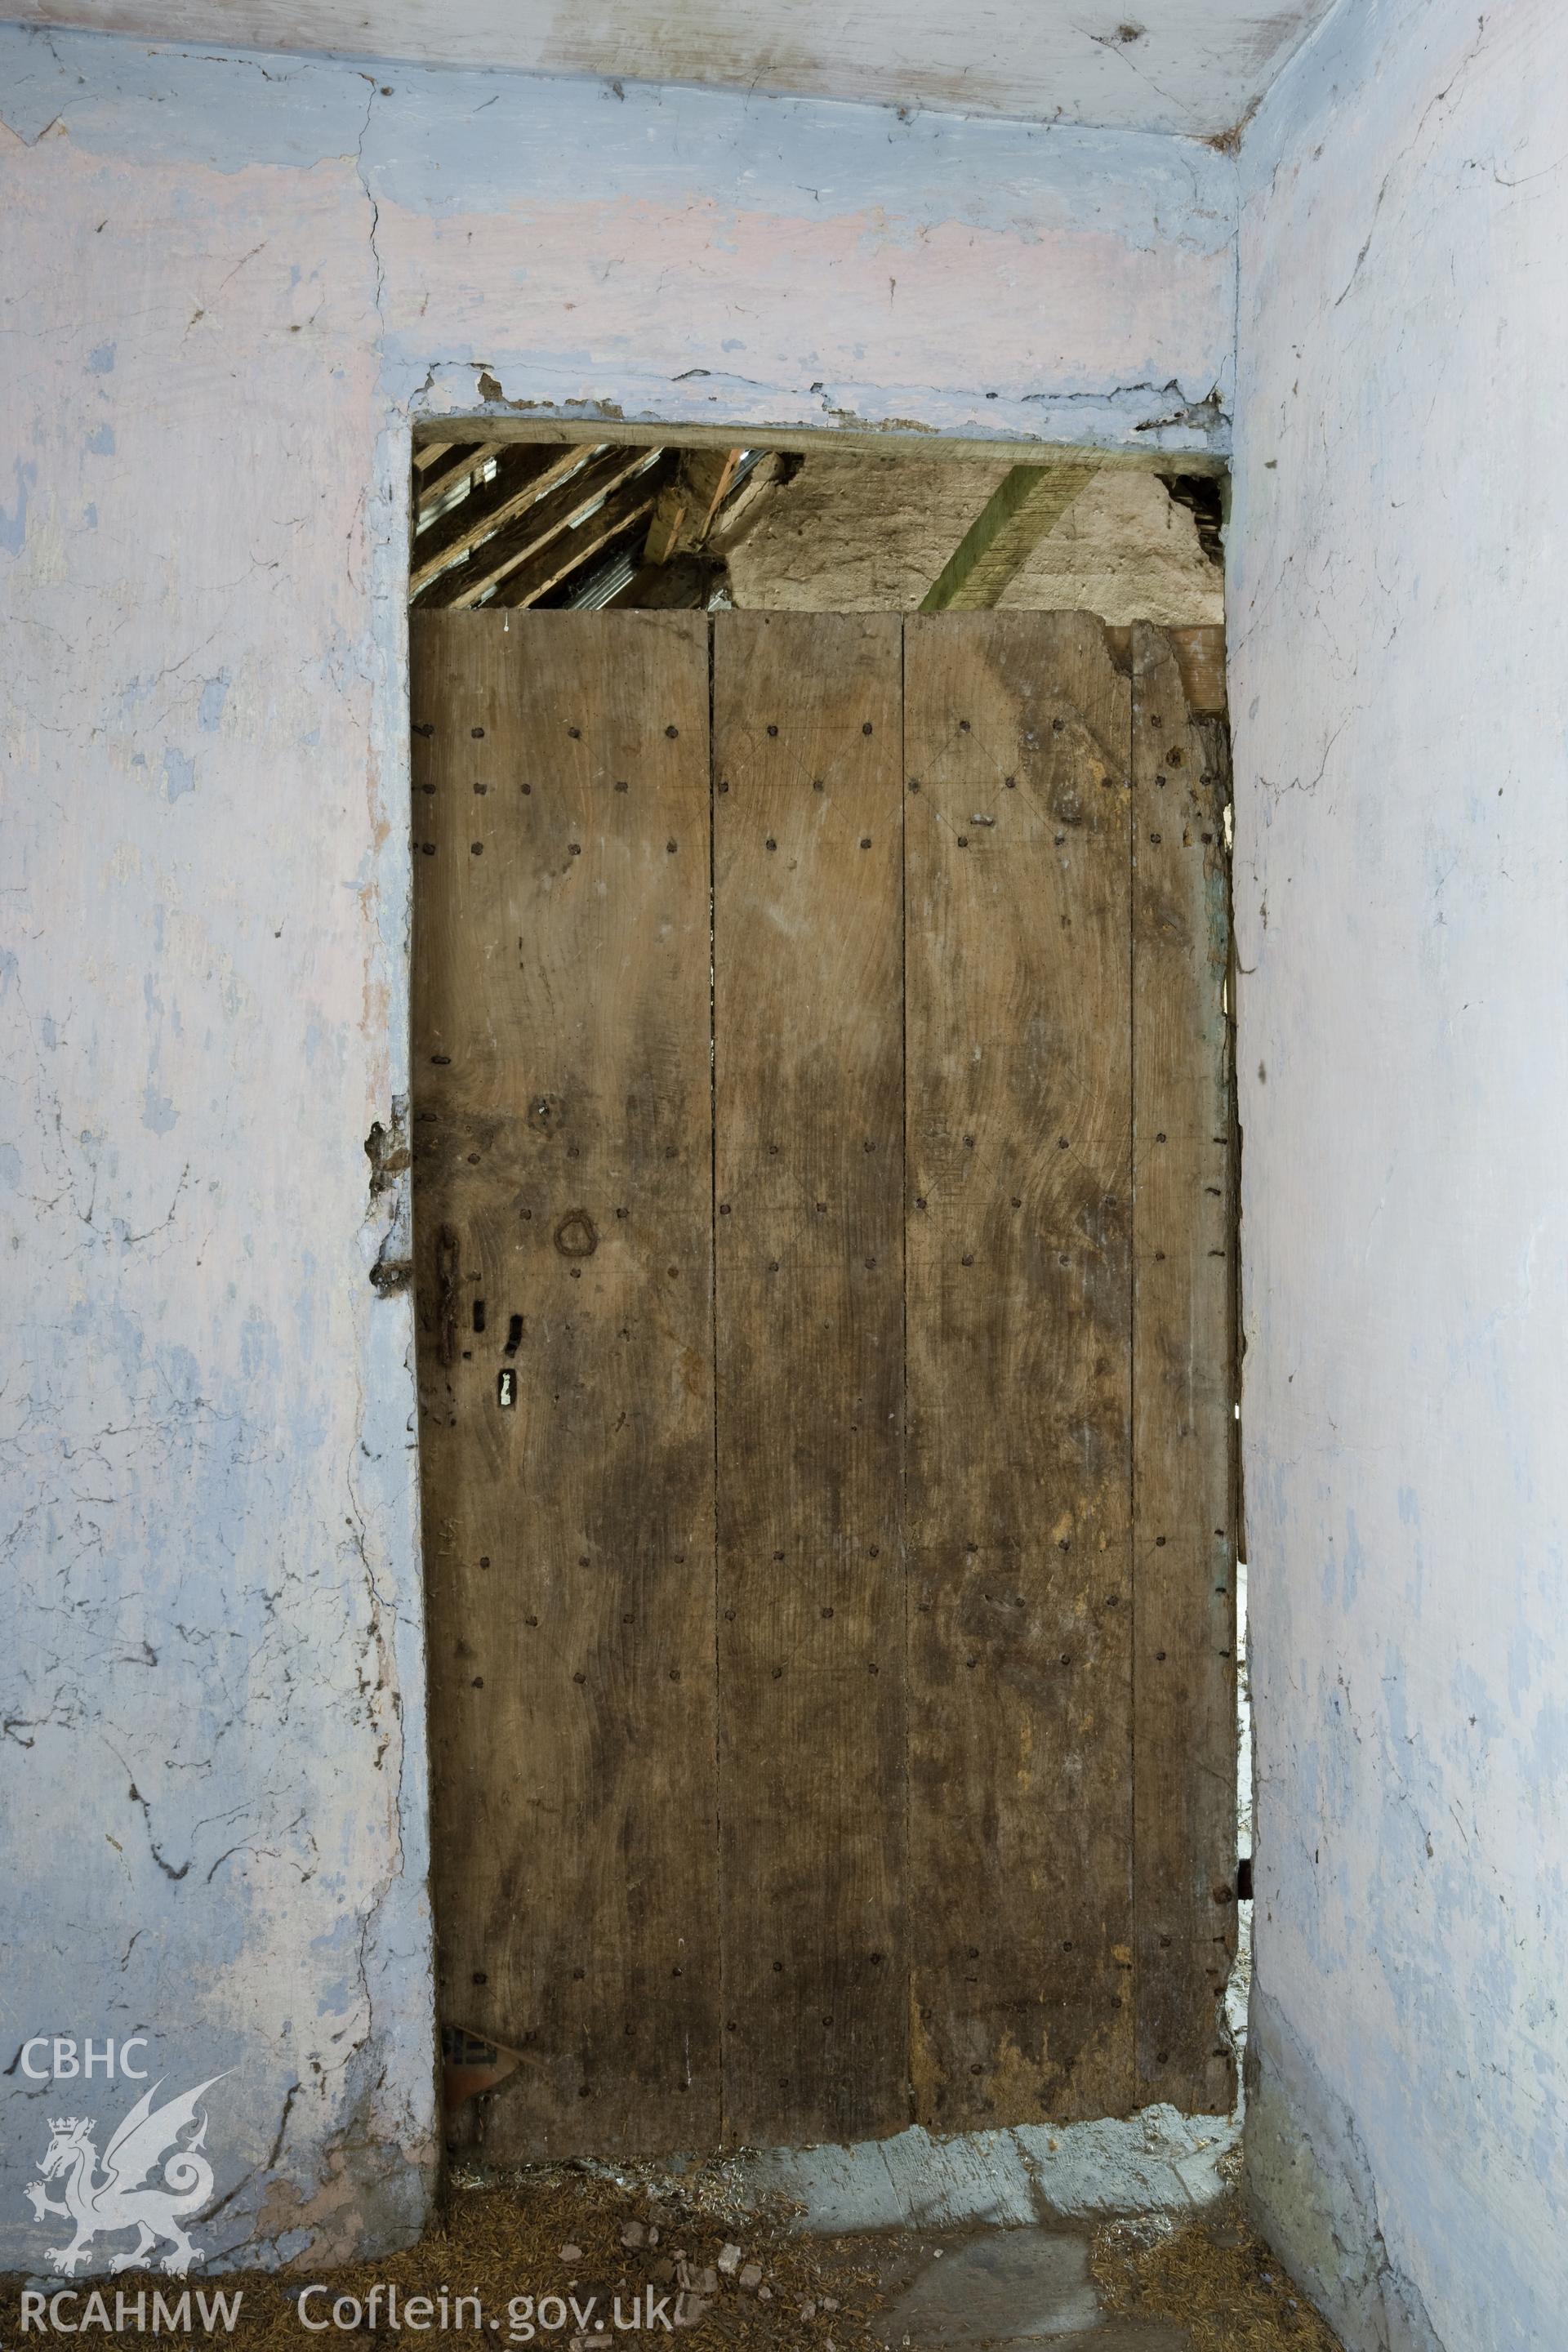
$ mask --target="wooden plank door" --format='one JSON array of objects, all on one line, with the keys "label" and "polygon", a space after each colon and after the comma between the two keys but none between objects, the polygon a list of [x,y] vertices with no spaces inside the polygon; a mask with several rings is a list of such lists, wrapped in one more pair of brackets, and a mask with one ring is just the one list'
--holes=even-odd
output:
[{"label": "wooden plank door", "polygon": [[1234,1938],[1232,1138],[1226,1020],[1225,743],[1184,640],[1072,615],[488,614],[415,616],[416,1230],[442,2019],[521,2054],[510,2080],[464,2109],[458,2136],[500,2158],[864,2137],[919,2120],[947,2129],[1229,2102],[1232,2067],[1216,2023]]},{"label": "wooden plank door", "polygon": [[721,1877],[726,2125],[742,2141],[862,2137],[906,2120],[908,2024],[905,1837],[905,1593],[901,1535],[904,1391],[901,644],[897,616],[725,614],[715,618],[714,1033]]},{"label": "wooden plank door", "polygon": [[1135,1230],[1133,1323],[1134,1859],[1138,2036],[1135,2103],[1164,2098],[1194,2111],[1224,2111],[1234,2095],[1233,2057],[1215,2028],[1236,1948],[1235,1590],[1238,1482],[1235,1456],[1235,1127],[1226,987],[1229,953],[1228,871],[1223,834],[1230,772],[1224,719],[1187,680],[1199,674],[1217,632],[1167,633],[1142,624],[1131,631],[1133,831],[1133,1175]]},{"label": "wooden plank door", "polygon": [[708,2144],[720,2133],[716,1865],[708,644],[701,616],[440,614],[414,620],[412,690],[416,862],[414,1120],[423,1494],[430,1636],[434,1869],[442,2017],[523,2052],[498,2113],[498,2146],[547,2156]]},{"label": "wooden plank door", "polygon": [[1131,1403],[1131,685],[1089,615],[979,614],[913,619],[907,627],[908,800],[909,1459],[912,1879],[923,1889],[912,1973],[917,2116],[947,2129],[1123,2112],[1132,2104],[1130,1451]]}]

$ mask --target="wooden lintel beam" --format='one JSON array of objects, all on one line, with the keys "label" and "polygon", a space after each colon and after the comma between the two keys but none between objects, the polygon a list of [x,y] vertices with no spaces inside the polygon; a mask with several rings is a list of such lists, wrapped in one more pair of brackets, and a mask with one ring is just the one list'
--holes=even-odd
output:
[{"label": "wooden lintel beam", "polygon": [[1047,466],[1021,466],[1011,468],[975,518],[918,608],[922,612],[994,608],[1040,541],[1049,534],[1100,467],[1100,460],[1089,458]]},{"label": "wooden lintel beam", "polygon": [[[589,422],[481,411],[458,417],[420,420],[414,426],[414,440],[494,439],[512,443],[590,442],[613,445],[715,449],[728,447],[742,437],[746,447],[805,455],[841,449],[885,457],[912,456],[957,463],[1040,465],[1079,461],[1086,454],[1081,445],[1008,437],[966,437],[896,427],[706,425],[595,419]],[[1226,475],[1230,460],[1223,449],[1208,446],[1179,451],[1142,443],[1094,452],[1098,463],[1118,468],[1173,475]]]}]

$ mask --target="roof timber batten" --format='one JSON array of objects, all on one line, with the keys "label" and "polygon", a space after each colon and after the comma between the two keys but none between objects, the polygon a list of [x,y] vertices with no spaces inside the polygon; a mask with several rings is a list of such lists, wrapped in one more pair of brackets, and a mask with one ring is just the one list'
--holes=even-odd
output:
[{"label": "roof timber batten", "polygon": [[616,450],[592,454],[548,490],[476,540],[460,564],[445,568],[415,593],[420,608],[437,605],[468,610],[482,600],[506,575],[563,533],[571,531],[597,504],[649,461],[646,454]]},{"label": "roof timber batten", "polygon": [[551,488],[584,469],[584,453],[575,448],[565,448],[536,464],[521,452],[510,466],[499,467],[494,478],[450,507],[416,534],[410,576],[410,593],[415,596],[507,524],[535,505]]},{"label": "roof timber batten", "polygon": [[655,506],[661,484],[658,467],[637,471],[574,529],[557,537],[501,579],[485,608],[515,608],[533,604],[563,584],[572,574],[595,557],[601,557],[620,539],[641,528]]}]

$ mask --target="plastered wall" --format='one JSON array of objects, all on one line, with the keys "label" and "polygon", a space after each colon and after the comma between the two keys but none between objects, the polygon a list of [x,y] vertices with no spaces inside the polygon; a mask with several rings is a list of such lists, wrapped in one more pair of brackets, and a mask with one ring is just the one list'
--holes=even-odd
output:
[{"label": "plastered wall", "polygon": [[222,2073],[207,2102],[218,2203],[200,2231],[205,2250],[313,2264],[405,2239],[426,2212],[434,2149],[430,1924],[426,1897],[425,1733],[409,1303],[371,1286],[398,1186],[372,1194],[364,1139],[406,1090],[405,483],[412,418],[477,406],[482,388],[578,414],[832,425],[845,421],[1215,452],[1226,446],[1234,287],[1234,166],[1197,143],[720,95],[153,49],[126,40],[0,32],[0,596],[6,848],[0,910],[0,1217],[6,1276],[0,1424],[10,1595],[0,1685],[6,1876],[0,2264],[36,2270],[60,2225],[33,2223],[21,2196],[61,2110],[100,2118],[99,2147],[140,2085],[28,2077],[30,2037],[147,2037],[138,2060],[174,2091]]},{"label": "plastered wall", "polygon": [[1244,1403],[1258,1812],[1249,2177],[1265,2223],[1352,2347],[1537,2352],[1565,2341],[1568,2271],[1564,1622],[1568,1361],[1568,474],[1562,458],[1568,353],[1568,16],[1550,0],[1479,12],[1465,0],[1348,0],[1277,85],[1244,142],[1237,470],[1229,545],[1246,1333]]}]

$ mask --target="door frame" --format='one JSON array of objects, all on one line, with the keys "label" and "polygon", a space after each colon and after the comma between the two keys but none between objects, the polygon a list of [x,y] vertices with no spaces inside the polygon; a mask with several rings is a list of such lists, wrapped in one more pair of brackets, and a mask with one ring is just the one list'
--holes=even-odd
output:
[{"label": "door frame", "polygon": [[[1107,447],[1101,445],[815,424],[765,425],[550,415],[502,403],[442,414],[416,411],[409,419],[404,450],[403,486],[408,503],[401,611],[402,797],[405,804],[413,792],[407,749],[412,719],[408,584],[415,530],[414,452],[420,447],[470,439],[517,445],[606,444],[619,446],[712,449],[735,447],[817,455],[838,449],[868,456],[919,457],[948,464],[1042,466],[1092,457],[1102,469],[1209,478],[1219,484],[1222,513],[1229,515],[1230,460],[1211,451]],[[1247,1559],[1240,1391],[1242,1332],[1240,1271],[1241,1135],[1237,1113],[1237,1003],[1231,863],[1230,804],[1226,816],[1226,912],[1227,956],[1223,998],[1230,1089],[1232,1380],[1235,1395],[1231,1441],[1232,1562]],[[387,1288],[413,1287],[412,1171],[401,1171],[390,1216],[393,1247],[383,1252]],[[424,1470],[419,1453],[416,1387],[411,1439],[415,1458],[414,1541],[422,1635],[426,1628],[426,1567],[422,1528]],[[413,874],[405,866],[402,1003],[405,1055],[412,1034]],[[437,2060],[439,2110],[443,2057],[437,1971],[431,1965],[431,2036]],[[1208,713],[1223,717],[1229,665],[1226,639],[1225,674],[1215,681],[1210,667]],[[427,1892],[431,1845],[431,1788],[427,1770],[424,1789]],[[488,2070],[469,2053],[468,2087],[483,2090]],[[1194,715],[1199,711],[1185,652],[1177,647]],[[430,1690],[427,1643],[423,1696],[428,1747]],[[1208,633],[1172,628],[1173,641]],[[445,2168],[447,2134],[441,2130],[437,2162]],[[1110,635],[1131,639],[1131,630],[1107,625]],[[1237,1591],[1233,1572],[1230,1605],[1235,1626]],[[405,1133],[412,1106],[405,1097],[403,1118]],[[417,1332],[411,1324],[409,1371]]]}]

